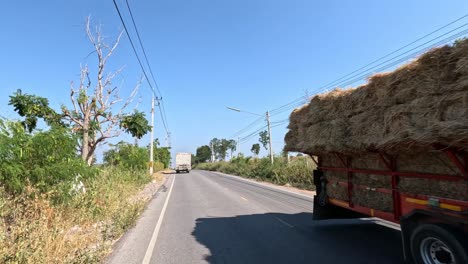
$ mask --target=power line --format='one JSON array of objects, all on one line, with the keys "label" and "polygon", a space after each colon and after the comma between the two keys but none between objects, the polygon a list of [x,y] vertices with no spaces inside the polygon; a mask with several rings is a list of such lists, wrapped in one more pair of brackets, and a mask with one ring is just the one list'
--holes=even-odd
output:
[{"label": "power line", "polygon": [[133,50],[136,57],[146,79],[148,84],[156,97],[158,97],[148,77],[141,61],[136,50],[135,46],[124,21],[119,8],[115,0],[113,0],[114,5],[118,14],[125,31],[128,37]]},{"label": "power line", "polygon": [[158,107],[160,114],[163,124],[163,125],[165,129],[167,135],[169,133],[166,122],[165,122],[161,108],[161,104],[159,103],[158,102]]},{"label": "power line", "polygon": [[[169,126],[167,119],[166,112],[164,104],[164,102],[161,98],[162,109],[165,121],[165,123],[167,126],[168,128]],[[168,133],[170,133],[169,131]]]},{"label": "power line", "polygon": [[137,36],[141,48],[147,65],[154,84],[157,90],[160,95],[160,98],[157,98],[157,100],[162,102],[162,110],[161,107],[158,102],[158,107],[160,111],[162,111],[161,115],[162,117],[162,121],[166,130],[166,133],[168,133],[168,129],[166,112],[164,106],[162,95],[161,91],[160,90],[150,64],[144,47],[143,42],[140,36],[138,28],[137,28],[133,13],[129,4],[128,0],[126,0],[126,4]]},{"label": "power line", "polygon": [[[468,22],[466,24],[430,40],[418,46],[403,53],[381,63],[372,67],[361,73],[352,76],[346,79],[341,82],[337,83],[338,86],[346,86],[354,83],[370,75],[374,72],[378,72],[394,66],[414,57],[433,47],[448,43],[464,35],[468,34],[468,28],[460,32],[453,34],[446,38],[414,52],[400,59],[397,58],[403,55],[429,43],[452,32],[468,25]],[[306,102],[306,100],[300,101],[298,97],[295,101],[300,102],[293,105],[294,101],[283,106],[275,109],[274,115],[276,115],[294,108],[300,106]],[[329,86],[327,87],[325,86],[320,88],[313,91],[313,95],[333,87]],[[389,62],[390,63],[384,65],[382,64]],[[398,59],[398,60],[390,62],[395,59]],[[376,68],[382,65],[382,67]]]},{"label": "power line", "polygon": [[[435,46],[437,46],[453,40],[458,38],[463,35],[468,34],[468,29],[448,37],[430,46],[410,54],[398,60],[384,66],[376,69],[374,67],[373,69],[378,72],[390,67],[392,67],[409,59],[413,58],[413,57],[418,55],[422,52],[427,50]],[[370,74],[365,74],[353,79],[352,79],[345,83],[342,83],[342,85],[348,85],[360,80],[369,75]],[[379,66],[378,64],[376,67]]]},{"label": "power line", "polygon": [[[367,71],[373,70],[382,65],[406,54],[419,48],[423,47],[423,46],[432,42],[437,39],[447,35],[451,33],[468,25],[468,23],[467,23],[463,25],[445,33],[437,37],[423,43],[394,57],[376,65],[366,70]],[[450,36],[443,40],[429,46],[416,51],[416,52],[412,53],[404,58],[411,58],[426,50],[445,42],[448,41],[452,40],[455,36],[456,39],[457,37],[465,34],[466,30],[463,31]],[[334,86],[335,85],[327,85],[329,86],[324,86],[320,89],[322,90],[330,88]],[[346,79],[348,80],[355,77],[359,75],[360,74],[356,74]],[[390,67],[396,65],[392,63]],[[341,85],[342,85],[342,81],[341,83],[337,83]],[[387,68],[387,65],[383,67]]]},{"label": "power line", "polygon": [[255,131],[248,135],[240,139],[240,142],[243,143],[250,139],[258,133],[268,127],[266,126],[268,125],[264,125],[264,126]]},{"label": "power line", "polygon": [[[396,50],[369,63],[364,66],[333,81],[327,84],[316,90],[316,92],[326,89],[332,86],[336,86],[342,83],[347,81],[352,78],[357,77],[353,74],[367,68],[367,67],[388,57],[408,47],[429,36],[467,17],[468,17],[468,14],[463,16],[439,28]],[[303,97],[299,97],[288,103],[272,110],[271,113],[274,114],[278,114],[304,104],[308,100]],[[450,31],[445,33],[422,44],[412,49],[390,59],[373,67],[366,70],[367,71],[371,70],[383,64],[401,56],[415,49],[431,42],[448,34],[466,26],[468,23],[467,23]],[[446,39],[452,39],[454,35],[460,35],[460,33],[465,34],[464,31],[453,35]],[[427,50],[427,46],[426,48],[421,50]],[[431,47],[435,46],[433,44]],[[354,76],[349,77],[350,75]],[[345,79],[346,77],[350,78]],[[341,80],[344,80],[340,83]]]},{"label": "power line", "polygon": [[[246,136],[240,139],[240,143],[244,143],[251,139],[255,136],[260,132],[266,128],[267,128],[267,125],[266,125],[262,127]],[[277,123],[276,125],[272,125],[271,128],[273,128],[286,124],[286,122],[281,122],[283,123]]]},{"label": "power line", "polygon": [[[459,21],[467,17],[468,17],[468,14],[465,15],[427,34],[391,52],[377,59],[346,75],[332,82],[325,85],[323,86],[331,86],[335,85],[334,83],[343,79],[370,66],[375,63],[380,61],[410,46],[439,31],[449,26],[454,24]],[[467,24],[463,25],[464,26]]]},{"label": "power line", "polygon": [[289,121],[289,118],[287,118],[282,120],[276,121],[271,122],[271,124],[283,124]]},{"label": "power line", "polygon": [[[126,0],[126,4],[129,11],[130,16],[140,44],[146,62],[150,72],[150,74],[157,90],[161,96],[162,98],[162,94],[160,91],[156,81],[152,70],[147,57],[142,41],[134,19],[133,14],[130,7],[128,0]],[[114,2],[115,4],[115,0],[113,0]]]},{"label": "power line", "polygon": [[233,138],[240,135],[245,132],[249,130],[250,128],[255,126],[256,125],[260,123],[257,123],[261,120],[262,120],[263,117],[260,117],[256,119],[251,123],[245,127],[235,133],[230,137]]}]

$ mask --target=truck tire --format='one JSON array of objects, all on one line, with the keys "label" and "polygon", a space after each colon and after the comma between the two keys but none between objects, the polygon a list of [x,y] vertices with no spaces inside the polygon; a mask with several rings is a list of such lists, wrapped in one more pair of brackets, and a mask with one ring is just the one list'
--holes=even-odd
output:
[{"label": "truck tire", "polygon": [[178,170],[176,170],[176,174],[180,173],[180,171]]},{"label": "truck tire", "polygon": [[411,235],[410,241],[411,253],[415,264],[437,264],[441,263],[460,264],[468,263],[468,255],[467,250],[462,242],[462,238],[458,238],[456,232],[451,230],[451,228],[442,225],[430,224],[422,224],[414,229]]}]

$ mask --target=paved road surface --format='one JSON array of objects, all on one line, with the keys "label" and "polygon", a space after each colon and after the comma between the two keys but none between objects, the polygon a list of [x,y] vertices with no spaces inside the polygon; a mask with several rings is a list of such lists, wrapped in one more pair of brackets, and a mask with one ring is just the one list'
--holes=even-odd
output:
[{"label": "paved road surface", "polygon": [[[153,199],[135,227],[119,241],[107,262],[112,263],[172,263],[176,264],[193,263],[372,263],[402,263],[400,235],[399,231],[375,224],[370,220],[354,220],[312,221],[312,198],[285,192],[249,182],[235,177],[224,176],[217,173],[193,170],[188,174],[171,175],[165,186]],[[159,220],[161,226],[154,230]],[[159,219],[163,210],[165,213],[163,218]],[[166,199],[170,192],[170,199]]]}]

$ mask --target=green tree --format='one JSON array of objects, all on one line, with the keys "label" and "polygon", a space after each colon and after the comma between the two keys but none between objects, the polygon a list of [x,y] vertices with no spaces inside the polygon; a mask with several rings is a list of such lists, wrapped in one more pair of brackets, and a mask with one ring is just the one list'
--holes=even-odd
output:
[{"label": "green tree", "polygon": [[160,147],[154,149],[154,156],[155,154],[154,160],[160,162],[164,165],[164,168],[169,168],[171,157],[170,148],[168,147]]},{"label": "green tree", "polygon": [[[171,157],[170,148],[168,147],[159,147],[160,143],[158,138],[155,138],[153,142],[153,158],[155,162],[159,162],[163,164],[164,168],[168,168],[170,164]],[[147,150],[148,152],[150,147],[150,146],[148,143]]]},{"label": "green tree", "polygon": [[19,88],[11,97],[10,95],[9,105],[13,105],[14,109],[20,116],[25,117],[25,120],[21,122],[24,128],[30,133],[36,128],[38,119],[41,118],[50,126],[58,124],[62,126],[64,125],[61,121],[62,117],[49,107],[49,102],[47,98],[45,98],[33,95],[23,94]]},{"label": "green tree", "polygon": [[260,145],[258,143],[254,143],[256,144],[253,144],[251,148],[251,152],[257,157],[260,151]]},{"label": "green tree", "polygon": [[225,160],[227,155],[227,152],[230,146],[230,144],[229,140],[223,139],[221,139],[219,147],[219,158],[223,160]]},{"label": "green tree", "polygon": [[210,141],[210,145],[212,145],[215,156],[218,159],[225,160],[227,155],[227,152],[230,148],[231,150],[231,144],[230,140],[224,139],[219,139],[215,138]]},{"label": "green tree", "polygon": [[218,138],[214,138],[210,141],[210,145],[212,148],[213,154],[215,158],[217,158],[221,155],[219,154],[220,152],[220,148],[221,140],[217,139]]},{"label": "green tree", "polygon": [[131,169],[145,169],[147,166],[148,158],[148,154],[147,149],[143,147],[139,147],[132,144],[125,142],[121,141],[112,147],[115,147],[108,151],[104,152],[104,162],[109,165],[120,166],[124,168]]},{"label": "green tree", "polygon": [[237,142],[236,141],[231,139],[232,140],[228,140],[228,148],[230,151],[230,156],[232,159],[233,155],[233,152],[236,151],[237,146]]},{"label": "green tree", "polygon": [[267,151],[268,148],[269,140],[268,132],[266,131],[261,131],[259,134],[260,138],[259,136],[259,141]]},{"label": "green tree", "polygon": [[205,145],[201,146],[196,149],[195,161],[198,163],[199,162],[204,162],[208,161],[211,157],[211,150],[209,146]]}]

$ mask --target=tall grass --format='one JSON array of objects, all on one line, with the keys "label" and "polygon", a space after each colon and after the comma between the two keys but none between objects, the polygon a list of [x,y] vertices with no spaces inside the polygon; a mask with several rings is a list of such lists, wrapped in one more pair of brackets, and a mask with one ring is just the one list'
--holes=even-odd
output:
[{"label": "tall grass", "polygon": [[269,158],[256,159],[252,158],[234,158],[229,162],[201,163],[196,166],[197,169],[222,172],[248,178],[253,178],[258,180],[270,182],[275,184],[284,185],[288,184],[295,187],[310,190],[314,190],[312,175],[312,171],[315,169],[315,165],[309,157],[295,157],[288,163],[285,158],[279,157],[275,157],[274,164],[271,163]]},{"label": "tall grass", "polygon": [[84,183],[87,192],[74,195],[65,203],[51,202],[51,193],[43,193],[33,187],[28,187],[19,195],[13,195],[0,188],[0,263],[98,263],[109,251],[113,241],[120,237],[129,227],[133,225],[144,206],[144,201],[128,199],[137,193],[152,178],[143,171],[130,171],[109,167],[100,170],[98,176],[87,179]]}]

